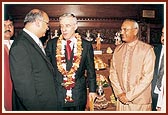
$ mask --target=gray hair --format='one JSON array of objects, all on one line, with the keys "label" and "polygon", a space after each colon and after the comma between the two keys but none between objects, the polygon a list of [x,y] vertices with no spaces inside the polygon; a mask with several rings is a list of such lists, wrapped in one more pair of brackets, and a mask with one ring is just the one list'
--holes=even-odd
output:
[{"label": "gray hair", "polygon": [[59,17],[59,21],[63,20],[61,19],[67,17],[72,17],[74,21],[75,24],[77,24],[77,19],[75,15],[71,13],[66,13],[64,14]]},{"label": "gray hair", "polygon": [[24,20],[24,23],[31,22],[33,22],[37,19],[43,20],[43,16],[44,12],[42,10],[36,9],[34,9],[30,11],[26,16]]},{"label": "gray hair", "polygon": [[125,21],[124,19],[124,22],[128,21],[134,23],[133,28],[137,28],[135,29],[139,30],[139,24],[134,20],[130,19],[126,19]]}]

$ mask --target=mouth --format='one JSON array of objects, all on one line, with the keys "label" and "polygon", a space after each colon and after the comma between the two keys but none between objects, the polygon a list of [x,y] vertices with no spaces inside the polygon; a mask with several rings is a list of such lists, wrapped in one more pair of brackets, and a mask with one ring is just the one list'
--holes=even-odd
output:
[{"label": "mouth", "polygon": [[66,34],[68,33],[63,33],[64,36],[68,35]]},{"label": "mouth", "polygon": [[66,33],[61,34],[65,37],[69,34]]},{"label": "mouth", "polygon": [[126,37],[122,36],[120,37],[123,39]]}]

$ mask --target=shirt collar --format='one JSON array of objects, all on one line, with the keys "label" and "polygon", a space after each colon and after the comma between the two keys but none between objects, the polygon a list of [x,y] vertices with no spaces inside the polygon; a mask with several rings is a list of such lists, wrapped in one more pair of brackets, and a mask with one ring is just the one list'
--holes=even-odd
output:
[{"label": "shirt collar", "polygon": [[25,28],[22,30],[24,31],[29,35],[31,36],[34,41],[38,44],[41,42],[40,40],[36,35]]},{"label": "shirt collar", "polygon": [[78,40],[74,37],[70,39],[73,44]]},{"label": "shirt collar", "polygon": [[[77,42],[77,39],[74,37],[73,37],[69,39],[71,41],[70,46],[72,48],[74,44],[78,43]],[[66,43],[66,40],[65,41]]]},{"label": "shirt collar", "polygon": [[134,46],[138,41],[138,39],[137,39],[132,42],[128,43],[128,46]]},{"label": "shirt collar", "polygon": [[4,40],[4,44],[7,45],[7,46],[9,50],[14,40]]}]

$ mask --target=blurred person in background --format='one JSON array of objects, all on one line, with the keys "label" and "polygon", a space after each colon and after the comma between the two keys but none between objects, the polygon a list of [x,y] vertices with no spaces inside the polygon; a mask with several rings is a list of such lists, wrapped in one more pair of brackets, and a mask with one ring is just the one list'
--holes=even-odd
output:
[{"label": "blurred person in background", "polygon": [[9,63],[9,51],[11,46],[13,42],[12,36],[13,38],[14,36],[14,21],[12,17],[7,13],[4,13],[4,43],[3,41],[4,45],[4,106],[6,111],[11,111],[12,109],[12,83],[10,74]]},{"label": "blurred person in background", "polygon": [[163,98],[165,98],[164,91],[165,93],[165,77],[166,77],[164,73],[164,52],[165,48],[164,43],[164,26],[162,29],[161,39],[160,37],[161,44],[156,45],[154,49],[156,57],[155,68],[152,84],[152,110],[155,111],[162,111],[166,110],[165,105],[166,104],[165,101],[167,101]]}]

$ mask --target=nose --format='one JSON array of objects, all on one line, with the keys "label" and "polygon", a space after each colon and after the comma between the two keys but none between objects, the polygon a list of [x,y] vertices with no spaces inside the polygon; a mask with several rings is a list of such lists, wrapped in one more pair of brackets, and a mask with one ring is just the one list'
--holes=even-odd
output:
[{"label": "nose", "polygon": [[11,28],[10,25],[5,25],[5,30],[9,30]]},{"label": "nose", "polygon": [[122,28],[120,31],[121,35],[122,34],[125,32]]},{"label": "nose", "polygon": [[62,26],[61,29],[61,31],[64,31],[62,32],[66,31],[66,26]]}]

